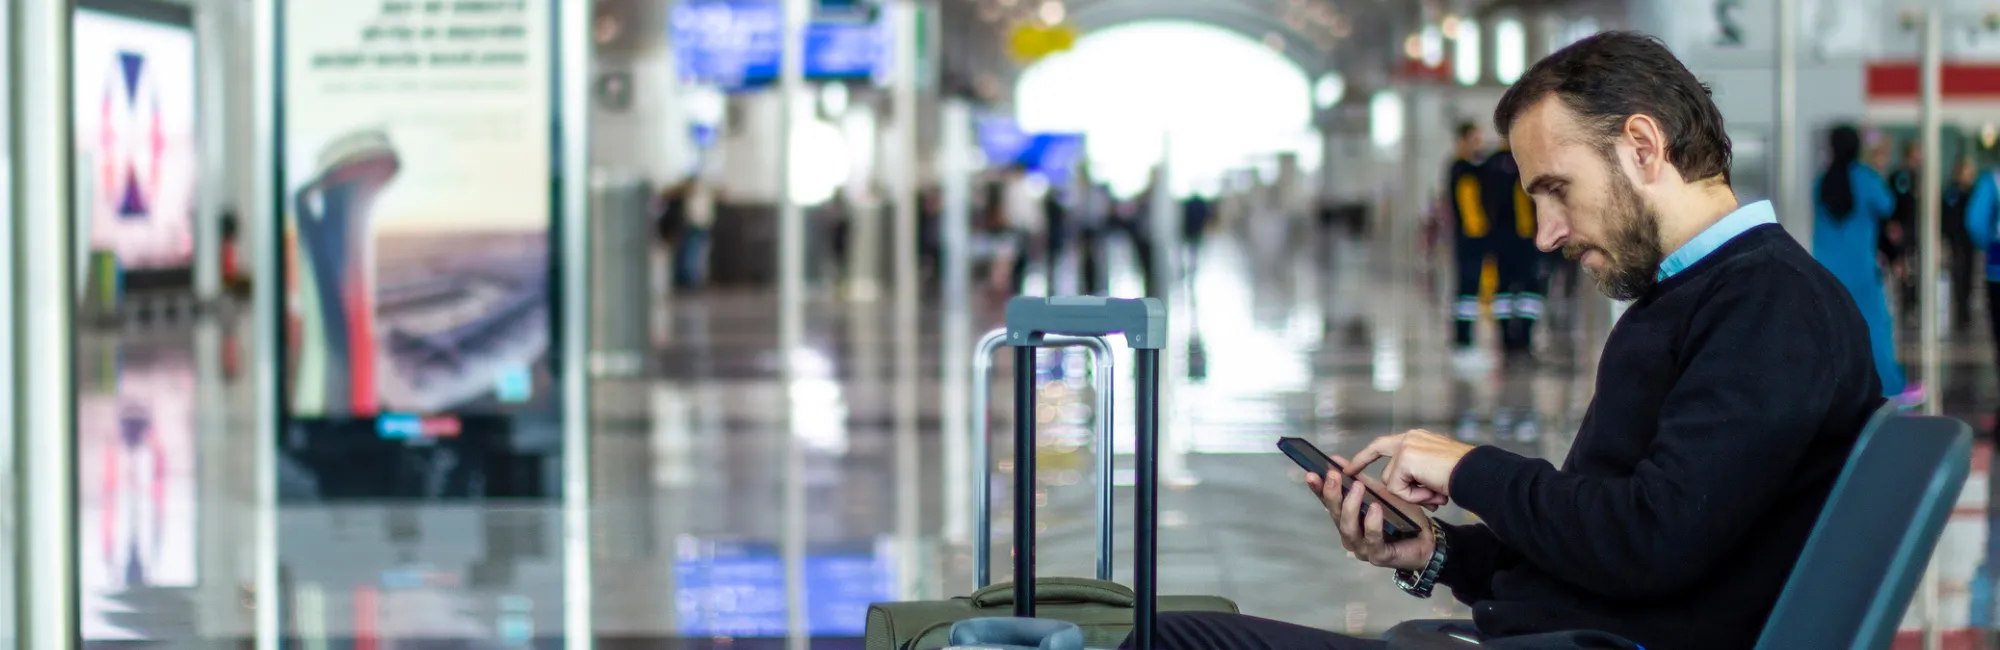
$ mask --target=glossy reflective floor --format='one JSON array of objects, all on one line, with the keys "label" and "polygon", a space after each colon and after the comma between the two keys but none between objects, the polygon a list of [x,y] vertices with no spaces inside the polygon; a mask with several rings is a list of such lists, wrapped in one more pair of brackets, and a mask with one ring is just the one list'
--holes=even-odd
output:
[{"label": "glossy reflective floor", "polygon": [[[963,594],[973,586],[965,506],[945,501],[974,478],[946,464],[939,313],[927,305],[921,333],[895,331],[890,304],[814,300],[794,383],[781,382],[772,295],[716,291],[666,298],[656,308],[657,358],[644,377],[597,379],[592,443],[594,628],[601,647],[778,647],[787,625],[783,557],[787,487],[803,497],[805,621],[818,648],[856,647],[868,601]],[[1386,573],[1344,557],[1323,512],[1271,444],[1282,435],[1305,435],[1332,452],[1350,453],[1374,436],[1418,426],[1560,460],[1591,393],[1596,350],[1612,314],[1598,297],[1554,299],[1536,360],[1469,375],[1454,370],[1434,264],[1419,256],[1380,256],[1381,242],[1344,236],[1297,237],[1294,250],[1256,250],[1227,233],[1209,242],[1177,303],[1176,341],[1169,351],[1160,568],[1166,592],[1227,595],[1252,614],[1366,634],[1407,618],[1461,615],[1449,599],[1415,600],[1396,591]],[[250,635],[255,433],[248,342],[240,318],[86,336],[80,344],[79,449],[84,633],[117,647],[230,647]],[[560,648],[563,603],[560,502],[501,486],[545,482],[556,465],[516,444],[507,451],[420,443],[380,460],[285,473],[361,482],[409,479],[431,487],[432,500],[289,501],[279,514],[285,627],[298,648]],[[1041,364],[1040,548],[1043,575],[1091,575],[1095,546],[1091,376],[1080,354],[1050,352]],[[1985,446],[1940,550],[1944,618],[1956,648],[1980,640],[1966,628],[1992,626],[1990,586],[1974,577],[1989,554]],[[2000,399],[1984,328],[1946,343],[1945,407],[1985,430]],[[1009,359],[996,361],[990,413],[996,436],[994,577],[1006,580],[1011,409]],[[1121,452],[1130,452],[1131,357],[1120,351],[1114,405]],[[973,299],[979,333],[997,323],[999,297]],[[1129,549],[1129,494],[1119,489],[1117,548]],[[785,431],[785,393],[796,395],[795,431]],[[1112,286],[1129,296],[1139,281],[1123,269]],[[803,454],[803,471],[786,471],[794,440]],[[1127,251],[1113,250],[1113,268],[1129,269]],[[1112,479],[1129,487],[1128,455]],[[1075,280],[1065,264],[1052,274],[1059,285]],[[1130,555],[1121,551],[1113,565],[1127,577]],[[282,485],[287,494],[309,494],[314,486]]]}]

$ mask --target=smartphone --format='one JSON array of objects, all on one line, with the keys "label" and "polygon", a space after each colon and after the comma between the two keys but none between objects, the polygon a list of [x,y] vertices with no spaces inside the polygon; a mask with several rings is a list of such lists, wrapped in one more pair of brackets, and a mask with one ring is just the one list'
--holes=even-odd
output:
[{"label": "smartphone", "polygon": [[[1279,449],[1307,472],[1320,475],[1323,479],[1334,473],[1344,473],[1345,469],[1305,439],[1297,437],[1283,437],[1276,443]],[[1384,507],[1382,497],[1364,484],[1363,489],[1367,491],[1362,498],[1362,514],[1364,518],[1371,507],[1383,507],[1385,514],[1383,520],[1383,533],[1385,539],[1392,542],[1416,537],[1422,528],[1396,507]],[[1342,484],[1343,496],[1348,485]]]}]

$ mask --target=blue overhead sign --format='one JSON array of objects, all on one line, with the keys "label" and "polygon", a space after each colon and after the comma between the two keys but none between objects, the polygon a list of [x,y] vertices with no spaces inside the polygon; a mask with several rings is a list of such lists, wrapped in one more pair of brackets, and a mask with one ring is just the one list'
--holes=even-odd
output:
[{"label": "blue overhead sign", "polygon": [[998,166],[1017,163],[1059,185],[1069,182],[1069,177],[1083,160],[1086,154],[1084,135],[1076,133],[1031,133],[1023,130],[1015,120],[1008,116],[994,115],[981,118],[975,124],[977,141],[989,165]]},{"label": "blue overhead sign", "polygon": [[[782,6],[775,0],[692,0],[675,5],[670,15],[670,37],[683,81],[714,84],[731,90],[772,82],[778,75],[781,55]],[[882,79],[889,71],[892,38],[887,20],[871,22],[820,22],[807,25],[804,47],[805,76],[809,79]]]},{"label": "blue overhead sign", "polygon": [[1038,133],[1031,138],[1027,147],[1017,159],[1031,171],[1040,174],[1054,185],[1067,185],[1072,175],[1085,156],[1085,141],[1082,134],[1070,133]]},{"label": "blue overhead sign", "polygon": [[981,118],[976,123],[976,137],[981,150],[990,165],[1002,165],[1016,161],[1022,153],[1030,146],[1032,136],[1021,129],[1018,123],[1012,117],[995,115]]}]

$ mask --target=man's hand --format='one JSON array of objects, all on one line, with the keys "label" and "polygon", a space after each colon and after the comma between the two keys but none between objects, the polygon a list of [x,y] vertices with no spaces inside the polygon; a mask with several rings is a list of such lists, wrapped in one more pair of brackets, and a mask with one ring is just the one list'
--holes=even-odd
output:
[{"label": "man's hand", "polygon": [[1347,473],[1351,476],[1360,474],[1368,465],[1381,458],[1388,457],[1390,461],[1383,471],[1382,480],[1390,494],[1415,504],[1433,508],[1449,504],[1449,485],[1452,474],[1460,460],[1475,447],[1425,430],[1412,430],[1406,433],[1378,438],[1356,456],[1353,462],[1346,465]]},{"label": "man's hand", "polygon": [[[1367,478],[1348,478],[1338,473],[1331,473],[1325,478],[1308,471],[1306,484],[1313,489],[1336,523],[1343,547],[1357,558],[1379,567],[1417,571],[1427,566],[1436,547],[1430,525],[1420,524],[1419,536],[1396,542],[1387,542],[1384,537],[1382,504],[1367,508],[1366,516],[1362,515],[1362,496],[1367,491],[1360,486]],[[1422,523],[1425,514],[1414,508],[1408,508],[1405,513]],[[1346,466],[1346,461],[1336,456],[1335,460]],[[1351,486],[1343,495],[1343,484]]]}]

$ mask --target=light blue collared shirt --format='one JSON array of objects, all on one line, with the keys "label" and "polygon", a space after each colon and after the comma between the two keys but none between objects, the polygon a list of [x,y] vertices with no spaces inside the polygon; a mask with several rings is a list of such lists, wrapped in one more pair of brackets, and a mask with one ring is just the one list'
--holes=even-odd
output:
[{"label": "light blue collared shirt", "polygon": [[1657,279],[1662,281],[1690,267],[1738,236],[1759,225],[1777,223],[1775,211],[1770,201],[1759,201],[1740,207],[1695,236],[1663,260],[1660,266]]}]

